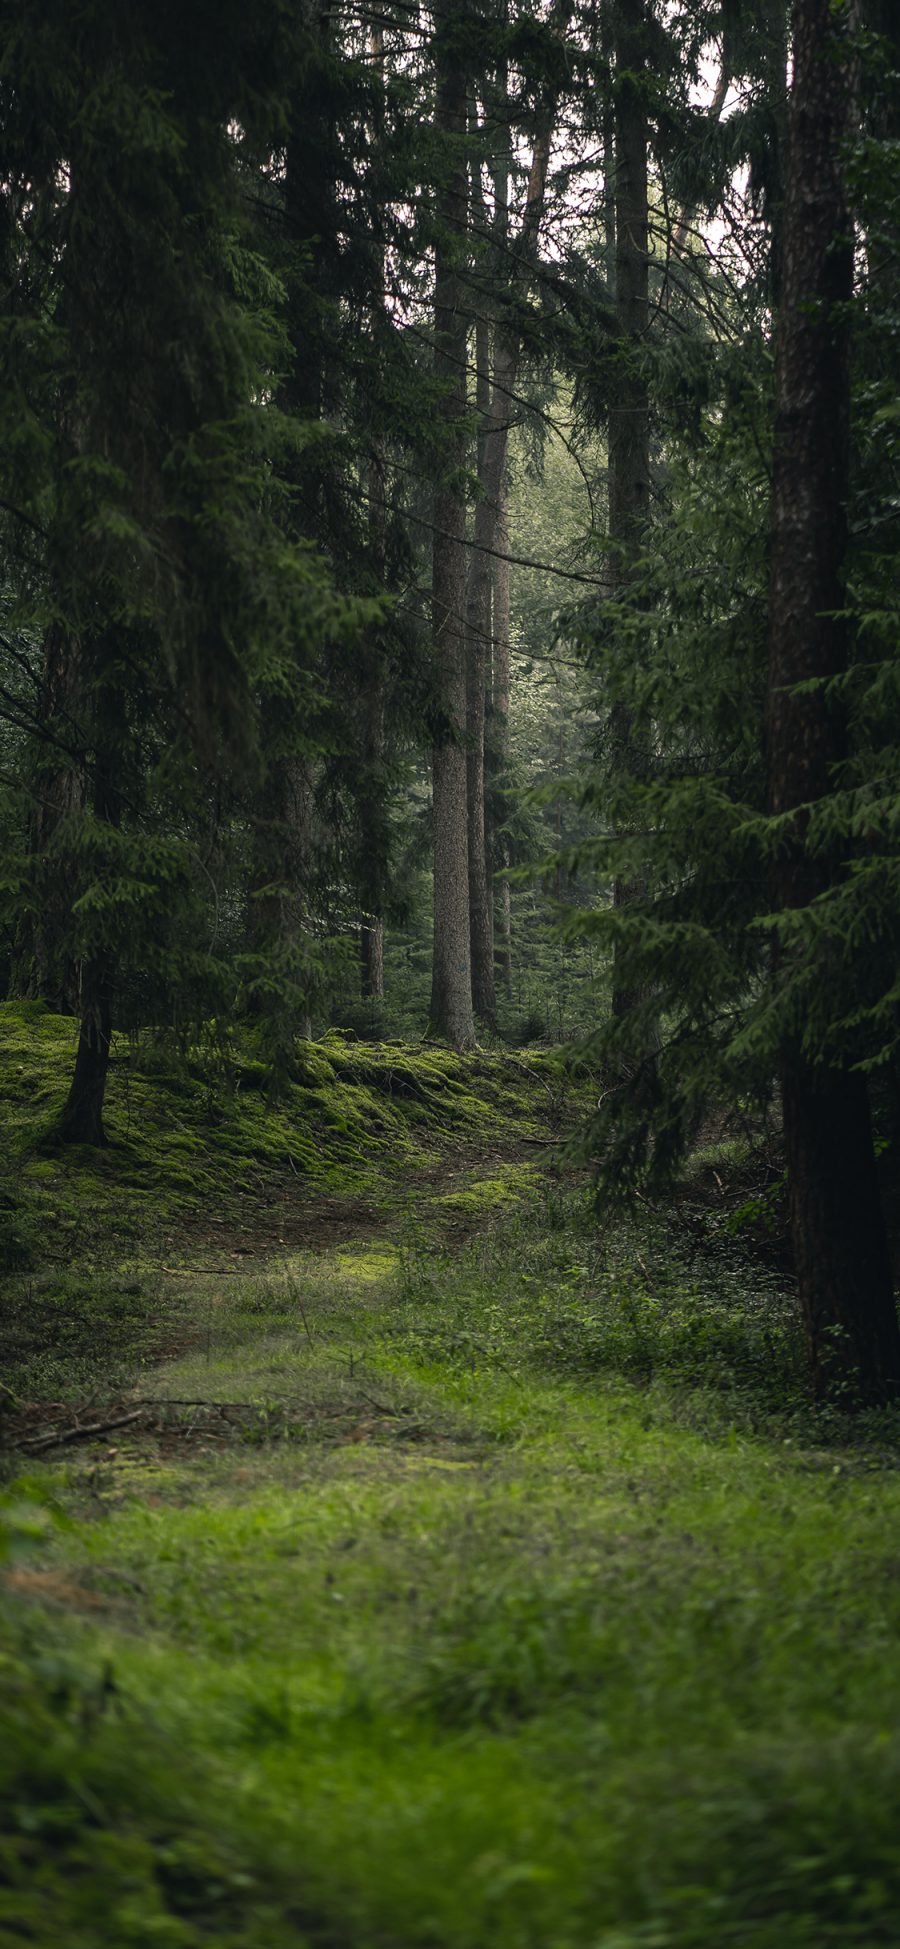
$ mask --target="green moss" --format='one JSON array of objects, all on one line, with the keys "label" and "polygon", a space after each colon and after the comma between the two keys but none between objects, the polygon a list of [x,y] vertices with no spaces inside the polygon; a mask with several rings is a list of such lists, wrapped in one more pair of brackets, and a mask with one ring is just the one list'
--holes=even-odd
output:
[{"label": "green moss", "polygon": [[385,1244],[367,1250],[340,1248],[335,1257],[335,1265],[340,1276],[365,1285],[379,1282],[396,1267],[398,1260],[396,1248]]},{"label": "green moss", "polygon": [[535,1166],[509,1164],[492,1175],[479,1176],[468,1183],[442,1194],[435,1202],[439,1208],[462,1215],[483,1216],[503,1210],[510,1210],[533,1195],[535,1184]]},{"label": "green moss", "polygon": [[[228,1055],[198,1047],[179,1054],[153,1038],[114,1046],[105,1121],[111,1144],[103,1151],[59,1146],[54,1136],[74,1057],[76,1025],[33,1004],[0,1004],[0,1147],[13,1162],[0,1187],[0,1275],[13,1278],[0,1348],[7,1370],[37,1394],[76,1392],[93,1368],[89,1329],[82,1349],[64,1335],[57,1359],[52,1353],[53,1313],[45,1293],[27,1329],[29,1287],[20,1284],[27,1271],[77,1260],[88,1287],[96,1272],[99,1292],[116,1258],[132,1259],[137,1249],[167,1264],[179,1239],[214,1220],[238,1233],[262,1231],[269,1242],[284,1210],[294,1226],[315,1229],[319,1206],[383,1208],[433,1173],[443,1155],[457,1159],[545,1133],[547,1087],[542,1066],[476,1053],[465,1058],[435,1047],[368,1046],[333,1031],[320,1043],[300,1043],[277,1099],[252,1037],[236,1038]],[[516,1180],[493,1157],[482,1187],[474,1169],[435,1218],[500,1209]],[[93,1367],[122,1378],[141,1353],[140,1337],[114,1336],[101,1324]],[[84,1292],[84,1311],[91,1319],[90,1291]]]},{"label": "green moss", "polygon": [[75,1025],[34,1004],[8,1003],[0,1007],[0,1129],[7,1153],[19,1158],[19,1191],[39,1221],[51,1218],[65,1230],[82,1224],[93,1233],[146,1223],[154,1212],[160,1229],[212,1202],[227,1209],[238,1195],[259,1192],[259,1170],[292,1180],[299,1177],[345,1197],[388,1184],[432,1162],[436,1146],[508,1141],[544,1132],[546,1084],[538,1060],[527,1068],[483,1053],[461,1058],[444,1049],[362,1045],[333,1031],[321,1044],[301,1044],[279,1101],[268,1097],[268,1071],[251,1050],[237,1045],[226,1068],[191,1052],[181,1063],[157,1044],[116,1046],[111,1066],[106,1121],[111,1147],[106,1153],[53,1149],[55,1118],[64,1098],[74,1051]]}]

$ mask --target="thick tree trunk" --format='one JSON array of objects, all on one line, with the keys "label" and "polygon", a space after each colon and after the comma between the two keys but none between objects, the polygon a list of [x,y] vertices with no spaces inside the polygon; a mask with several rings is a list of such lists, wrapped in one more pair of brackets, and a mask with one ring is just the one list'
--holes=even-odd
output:
[{"label": "thick tree trunk", "polygon": [[[614,113],[615,165],[615,279],[619,366],[617,396],[609,415],[609,522],[612,594],[623,597],[633,580],[636,558],[643,545],[649,513],[649,391],[642,359],[648,326],[648,217],[647,112],[644,94],[646,61],[646,0],[620,0],[616,29]],[[627,776],[642,766],[629,707],[619,702],[611,712],[610,733],[614,766]],[[617,951],[613,970],[612,1005],[615,1016],[626,1017],[642,996],[625,981]],[[614,905],[625,907],[641,896],[639,884],[619,878],[614,885]]]},{"label": "thick tree trunk", "polygon": [[[494,953],[507,1002],[513,1003],[512,919],[509,871],[511,860],[508,836],[497,828],[505,825],[507,816],[506,775],[508,760],[511,656],[511,624],[508,508],[509,504],[509,470],[506,462],[501,473],[495,533],[495,554],[492,561],[492,686],[489,749],[490,791],[492,807],[492,871],[502,870],[496,893],[499,916],[499,946]],[[508,109],[508,66],[504,64],[497,79],[500,120],[492,170],[495,214],[494,225],[498,251],[505,260],[509,239],[509,204],[512,167],[512,148]]]},{"label": "thick tree trunk", "polygon": [[[473,1003],[476,1019],[491,1028],[496,1025],[492,905],[490,895],[486,809],[486,695],[490,664],[492,555],[476,548],[469,570],[467,590],[467,779],[470,940]],[[490,363],[490,329],[483,314],[476,319],[476,402],[479,414],[478,459],[479,482],[484,492],[486,447],[491,398]],[[482,226],[487,222],[480,182],[473,184],[473,204]],[[480,171],[480,162],[473,162],[473,174]]]},{"label": "thick tree trunk", "polygon": [[466,613],[466,509],[462,483],[466,464],[466,373],[468,310],[459,267],[466,227],[468,175],[463,140],[466,130],[466,79],[455,52],[447,48],[443,37],[453,18],[445,0],[437,14],[436,62],[438,70],[436,121],[439,133],[453,145],[436,205],[440,230],[435,252],[435,376],[440,388],[440,413],[445,431],[443,477],[435,493],[432,574],[432,613],[440,726],[433,748],[434,923],[430,1032],[462,1050],[473,1046],[475,1037],[471,981],[468,848],[466,726],[467,704]]},{"label": "thick tree trunk", "polygon": [[378,917],[373,915],[363,920],[360,932],[360,960],[361,992],[364,999],[378,1001],[384,998],[384,922]]},{"label": "thick tree trunk", "polygon": [[[846,539],[850,399],[848,321],[853,269],[852,225],[841,175],[841,150],[851,130],[852,96],[849,57],[840,19],[828,0],[797,0],[794,15],[794,74],[789,123],[789,163],[783,226],[782,302],[777,346],[777,395],[773,482],[768,729],[769,807],[773,816],[796,815],[772,868],[772,903],[777,912],[801,909],[824,893],[841,870],[841,862],[807,846],[808,808],[828,795],[846,747],[842,713],[824,686],[845,668],[848,650],[841,571]],[[782,1042],[781,1071],[793,1246],[815,1391],[844,1404],[894,1398],[900,1385],[900,1341],[864,1080],[850,1069],[814,1059],[804,1048],[801,1023]],[[793,958],[775,942],[775,981],[790,984]],[[812,681],[821,686],[798,697],[795,686]]]},{"label": "thick tree trunk", "polygon": [[493,1028],[496,1022],[496,1003],[493,958],[492,904],[488,871],[488,843],[485,784],[486,688],[488,677],[487,641],[491,625],[490,574],[479,579],[473,603],[471,583],[468,610],[467,740],[468,869],[469,877],[470,937],[473,1006],[478,1020]]},{"label": "thick tree trunk", "polygon": [[100,953],[86,960],[82,973],[82,1015],[72,1083],[59,1125],[59,1135],[62,1142],[99,1146],[106,1145],[103,1114],[111,1046],[113,967],[110,956]]},{"label": "thick tree trunk", "polygon": [[781,1069],[785,1143],[788,1169],[791,1232],[814,1391],[818,1397],[848,1408],[895,1399],[900,1388],[900,1344],[888,1243],[874,1156],[872,1127],[864,1078],[807,1062],[796,1047],[785,1049]]}]

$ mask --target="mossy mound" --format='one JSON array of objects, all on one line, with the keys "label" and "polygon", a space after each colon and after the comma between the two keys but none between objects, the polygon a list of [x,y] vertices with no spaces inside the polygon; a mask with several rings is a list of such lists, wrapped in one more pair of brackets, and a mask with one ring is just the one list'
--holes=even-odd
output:
[{"label": "mossy mound", "polygon": [[537,1057],[528,1064],[480,1051],[465,1057],[435,1046],[365,1045],[334,1030],[320,1042],[301,1042],[277,1090],[250,1034],[227,1045],[176,1052],[158,1040],[117,1041],[111,1064],[106,1114],[107,1150],[60,1149],[54,1131],[74,1059],[76,1024],[33,1003],[0,1004],[0,1141],[11,1165],[3,1189],[3,1236],[8,1238],[7,1266],[23,1264],[39,1236],[39,1258],[65,1262],[76,1243],[80,1254],[111,1238],[146,1243],[195,1213],[236,1211],[244,1199],[270,1201],[273,1184],[292,1185],[299,1195],[378,1199],[399,1179],[435,1166],[443,1151],[549,1136],[547,1104],[552,1100],[551,1057]]}]

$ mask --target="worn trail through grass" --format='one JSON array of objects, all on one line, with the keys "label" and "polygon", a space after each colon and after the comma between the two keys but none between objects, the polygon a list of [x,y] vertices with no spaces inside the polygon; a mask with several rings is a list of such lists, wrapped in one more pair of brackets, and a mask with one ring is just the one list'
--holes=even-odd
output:
[{"label": "worn trail through grass", "polygon": [[[120,1428],[39,1450],[16,1506],[41,1512],[42,1533],[6,1571],[7,1598],[43,1675],[44,1703],[25,1698],[0,1776],[13,1817],[0,1851],[0,1943],[73,1946],[394,1949],[716,1949],[725,1943],[808,1949],[895,1943],[900,1883],[900,1679],[899,1480],[888,1448],[850,1450],[741,1415],[739,1402],[617,1370],[628,1320],[631,1348],[677,1329],[675,1300],[634,1273],[636,1241],[610,1246],[535,1153],[495,1148],[423,1179],[373,1225],[350,1213],[311,1246],[195,1239],[193,1258],[164,1273],[166,1334],[103,1412],[136,1415]],[[41,1432],[69,1434],[85,1406],[59,1403]],[[698,1289],[693,1322],[714,1332]]]}]

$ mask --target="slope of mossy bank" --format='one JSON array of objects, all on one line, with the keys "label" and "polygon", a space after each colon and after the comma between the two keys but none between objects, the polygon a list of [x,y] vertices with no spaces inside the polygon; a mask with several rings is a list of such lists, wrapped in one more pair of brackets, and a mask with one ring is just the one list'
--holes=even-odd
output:
[{"label": "slope of mossy bank", "polygon": [[109,1147],[97,1150],[58,1145],[54,1131],[70,1076],[77,1027],[38,1004],[0,1004],[0,1357],[7,1399],[70,1397],[116,1386],[183,1334],[184,1294],[171,1286],[172,1269],[332,1241],[335,1236],[381,1230],[400,1198],[462,1173],[455,1190],[463,1205],[443,1214],[448,1225],[490,1195],[490,1186],[469,1187],[465,1164],[495,1156],[479,1175],[493,1183],[495,1203],[511,1196],[515,1165],[503,1162],[525,1142],[535,1157],[575,1109],[553,1058],[537,1053],[525,1059],[480,1052],[462,1057],[440,1046],[369,1045],[335,1032],[318,1042],[301,1042],[277,1092],[249,1034],[178,1053],[151,1039],[116,1041],[111,1064],[106,1117]]},{"label": "slope of mossy bank", "polygon": [[205,1288],[195,1301],[203,1336],[155,1375],[158,1420],[101,1438],[20,1483],[6,1525],[23,1552],[7,1574],[8,1732],[0,1741],[0,1944],[181,1949],[673,1949],[872,1949],[895,1942],[900,1886],[896,1801],[900,1778],[900,1596],[895,1571],[900,1498],[896,1417],[846,1436],[801,1406],[788,1302],[769,1274],[734,1253],[674,1257],[660,1227],[598,1236],[581,1207],[548,1182],[453,1254],[405,1217],[382,1247],[293,1257]]},{"label": "slope of mossy bank", "polygon": [[35,1004],[0,1004],[0,1142],[6,1163],[5,1197],[20,1206],[23,1259],[31,1236],[49,1256],[62,1256],[73,1239],[88,1250],[100,1232],[146,1240],[149,1231],[164,1232],[175,1218],[229,1208],[265,1195],[273,1181],[328,1195],[381,1194],[399,1178],[428,1168],[449,1148],[554,1138],[565,1110],[558,1069],[551,1057],[536,1051],[527,1061],[488,1053],[460,1056],[439,1046],[370,1045],[334,1031],[317,1043],[299,1043],[289,1072],[273,1093],[268,1068],[255,1054],[251,1036],[233,1039],[226,1055],[213,1047],[177,1054],[151,1041],[116,1043],[111,1064],[106,1117],[109,1147],[100,1151],[57,1147],[53,1126],[66,1093],[74,1053],[75,1025]]}]

